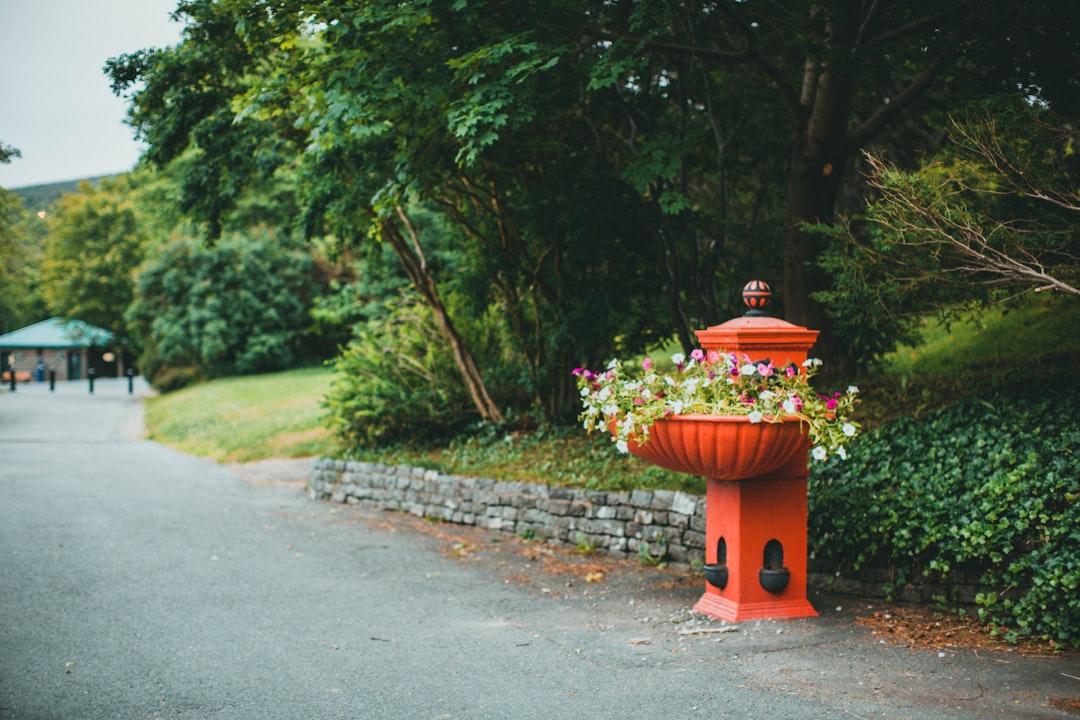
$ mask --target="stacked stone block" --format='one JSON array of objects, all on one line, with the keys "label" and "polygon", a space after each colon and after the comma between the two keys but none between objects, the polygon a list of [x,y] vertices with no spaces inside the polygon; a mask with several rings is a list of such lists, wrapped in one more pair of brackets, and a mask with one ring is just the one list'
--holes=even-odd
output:
[{"label": "stacked stone block", "polygon": [[647,551],[652,557],[671,563],[688,564],[704,561],[705,521],[705,498],[669,490],[634,490],[630,492],[602,492],[451,475],[416,467],[327,459],[320,459],[313,465],[308,492],[312,498],[356,505],[371,509],[404,512],[420,517],[473,526],[578,546],[587,546],[613,556],[632,557]]}]

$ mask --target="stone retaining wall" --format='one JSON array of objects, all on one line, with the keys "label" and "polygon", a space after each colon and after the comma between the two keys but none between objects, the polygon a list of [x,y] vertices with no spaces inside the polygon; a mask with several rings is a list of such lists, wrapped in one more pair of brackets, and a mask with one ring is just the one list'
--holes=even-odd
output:
[{"label": "stone retaining wall", "polygon": [[654,558],[685,565],[704,561],[705,498],[681,492],[667,491],[598,492],[528,483],[455,476],[416,467],[321,459],[313,465],[308,492],[311,497],[375,509],[406,512],[413,515],[568,544],[587,546],[617,557],[632,557],[648,552]]},{"label": "stone retaining wall", "polygon": [[[617,558],[638,557],[645,553],[655,560],[686,566],[704,563],[705,525],[705,498],[672,490],[604,492],[450,475],[418,467],[385,465],[323,458],[314,462],[308,485],[308,496],[378,510],[404,512],[420,517],[500,531],[551,542],[590,547]],[[841,577],[809,559],[808,587],[849,596],[881,599],[891,595],[897,601],[918,604],[933,604],[940,596],[961,604],[972,604],[976,593],[991,590],[977,585],[977,579],[957,575],[947,583],[939,580],[932,584],[893,586],[888,571],[872,568],[860,579]]]}]

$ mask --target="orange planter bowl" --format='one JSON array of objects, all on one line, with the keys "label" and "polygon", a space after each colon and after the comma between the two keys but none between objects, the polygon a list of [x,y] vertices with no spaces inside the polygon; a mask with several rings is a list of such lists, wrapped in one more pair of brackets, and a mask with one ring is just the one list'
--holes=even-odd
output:
[{"label": "orange planter bowl", "polygon": [[658,466],[715,480],[740,480],[768,475],[789,465],[801,455],[804,461],[811,444],[805,427],[794,417],[778,423],[768,422],[752,423],[744,416],[710,415],[679,415],[656,422],[650,429],[647,443],[641,444],[631,441],[628,448],[631,453]]}]

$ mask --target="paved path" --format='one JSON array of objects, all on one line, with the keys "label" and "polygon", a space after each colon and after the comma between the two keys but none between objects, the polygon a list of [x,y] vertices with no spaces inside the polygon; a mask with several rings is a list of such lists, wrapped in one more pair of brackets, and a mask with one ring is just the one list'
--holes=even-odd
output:
[{"label": "paved path", "polygon": [[102,718],[456,718],[883,718],[1070,717],[1054,707],[1080,695],[1080,659],[1033,659],[967,650],[917,651],[881,644],[830,601],[819,599],[822,618],[744,623],[732,632],[689,609],[701,590],[694,584],[657,582],[675,576],[628,563],[606,565],[603,583],[542,571],[554,551],[480,532],[309,501],[285,464],[229,469],[140,439],[142,386],[129,398],[125,381],[98,381],[92,397],[83,383],[19,387],[17,393],[0,392],[0,720]]}]

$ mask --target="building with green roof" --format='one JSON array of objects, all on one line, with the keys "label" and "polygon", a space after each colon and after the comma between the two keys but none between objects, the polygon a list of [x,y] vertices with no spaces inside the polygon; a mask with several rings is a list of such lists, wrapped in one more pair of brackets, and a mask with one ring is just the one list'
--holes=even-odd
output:
[{"label": "building with green roof", "polygon": [[81,379],[91,367],[99,377],[117,376],[119,368],[116,356],[110,349],[114,341],[113,333],[77,320],[54,317],[0,336],[0,368],[5,374],[13,367],[18,373],[27,372],[37,379],[43,379],[48,371],[55,370],[57,380]]}]

